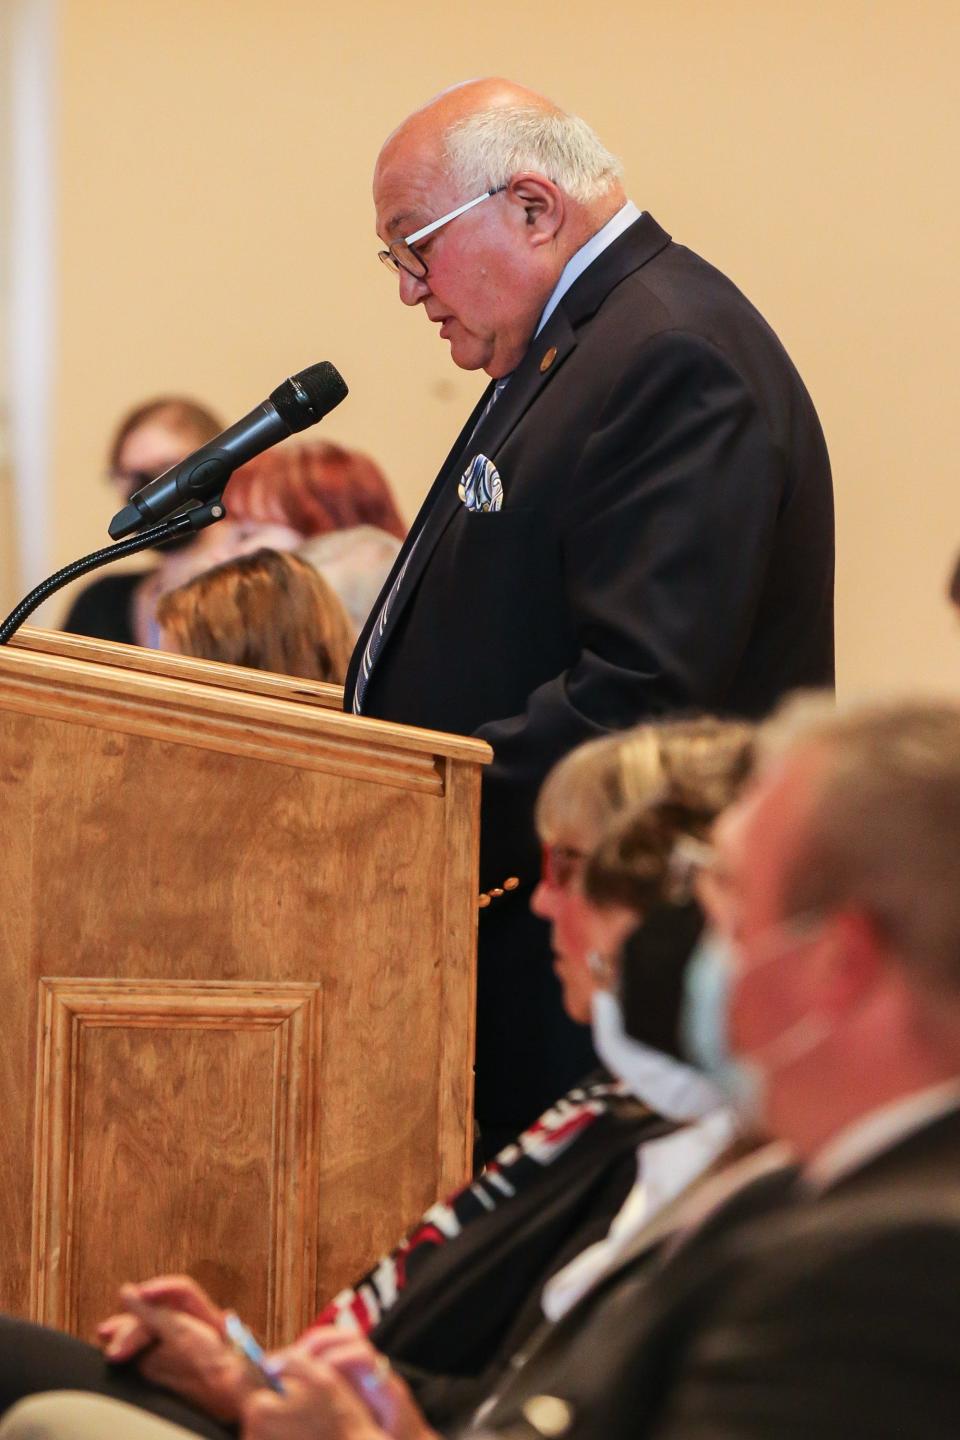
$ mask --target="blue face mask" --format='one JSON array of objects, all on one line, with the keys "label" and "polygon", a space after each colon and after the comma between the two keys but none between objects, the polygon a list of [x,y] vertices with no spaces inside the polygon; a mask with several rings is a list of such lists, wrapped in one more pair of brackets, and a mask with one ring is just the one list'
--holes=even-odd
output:
[{"label": "blue face mask", "polygon": [[[814,1015],[802,1016],[763,1047],[762,1053],[750,1059],[736,1056],[731,1049],[730,1014],[732,979],[739,966],[735,946],[719,932],[708,928],[703,934],[688,964],[680,1021],[681,1042],[686,1058],[712,1079],[746,1126],[756,1127],[765,1116],[769,1074],[817,1049],[831,1035],[833,1026],[826,1018]],[[787,927],[773,927],[767,937],[774,942],[751,968],[770,963],[803,938],[803,933],[783,934]]]},{"label": "blue face mask", "polygon": [[755,1066],[734,1056],[730,1047],[730,1006],[731,984],[735,966],[735,952],[730,942],[719,932],[707,928],[696,946],[688,966],[680,1019],[680,1039],[686,1058],[710,1078],[746,1125],[756,1125],[764,1113],[765,1086],[762,1072]]}]

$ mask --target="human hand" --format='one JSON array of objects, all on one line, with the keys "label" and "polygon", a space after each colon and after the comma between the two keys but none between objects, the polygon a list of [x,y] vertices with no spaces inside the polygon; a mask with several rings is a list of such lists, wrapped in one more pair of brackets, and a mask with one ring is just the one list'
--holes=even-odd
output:
[{"label": "human hand", "polygon": [[[149,1303],[194,1316],[224,1334],[224,1314],[196,1282],[186,1275],[170,1275],[156,1277],[130,1287]],[[142,1321],[128,1310],[111,1316],[97,1327],[97,1337],[107,1359],[114,1363],[121,1363],[130,1360],[154,1341],[155,1336]]]},{"label": "human hand", "polygon": [[[225,1340],[222,1315],[199,1289],[186,1301],[192,1308],[176,1309],[147,1298],[142,1292],[153,1288],[155,1281],[142,1286],[126,1285],[119,1291],[122,1307],[150,1338],[147,1347],[139,1349],[138,1368],[143,1378],[178,1394],[222,1422],[236,1422],[243,1401],[260,1383],[244,1358]],[[182,1292],[174,1288],[173,1298],[186,1299]],[[108,1344],[106,1357],[115,1359]],[[198,1294],[204,1303],[194,1303]]]},{"label": "human hand", "polygon": [[306,1344],[311,1335],[331,1335],[327,1332],[314,1332],[273,1358],[282,1365],[283,1394],[262,1390],[248,1397],[241,1407],[242,1440],[389,1440],[439,1440],[417,1409],[404,1382],[390,1370],[389,1363],[364,1341],[338,1336],[339,1344],[325,1339],[319,1346],[329,1358],[314,1358]]},{"label": "human hand", "polygon": [[396,1440],[423,1440],[434,1433],[427,1426],[405,1382],[392,1369],[388,1359],[367,1340],[355,1333],[335,1327],[317,1327],[307,1331],[299,1340],[275,1357],[276,1364],[284,1370],[291,1357],[326,1363],[345,1380],[368,1408],[384,1431]]}]

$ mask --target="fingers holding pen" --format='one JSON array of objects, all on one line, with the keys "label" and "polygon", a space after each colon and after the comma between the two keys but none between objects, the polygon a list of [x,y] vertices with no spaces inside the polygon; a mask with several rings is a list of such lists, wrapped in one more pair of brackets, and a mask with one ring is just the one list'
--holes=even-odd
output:
[{"label": "fingers holding pen", "polygon": [[124,1289],[134,1289],[141,1298],[149,1303],[191,1315],[216,1329],[219,1333],[224,1334],[225,1314],[196,1282],[186,1275],[170,1275],[156,1277]]},{"label": "fingers holding pen", "polygon": [[424,1440],[433,1433],[424,1420],[404,1380],[393,1369],[388,1358],[361,1336],[330,1327],[309,1331],[292,1346],[272,1358],[273,1365],[282,1370],[284,1386],[288,1384],[288,1376],[315,1372],[318,1367],[326,1367],[344,1381],[383,1431],[397,1440]]},{"label": "fingers holding pen", "polygon": [[121,1294],[122,1311],[110,1316],[97,1327],[97,1339],[107,1358],[116,1364],[132,1360],[158,1337],[144,1311],[137,1314],[128,1300],[132,1296],[153,1306],[161,1306],[170,1311],[191,1315],[215,1329],[222,1336],[224,1332],[224,1313],[190,1277],[182,1275],[165,1275],[122,1287]]}]

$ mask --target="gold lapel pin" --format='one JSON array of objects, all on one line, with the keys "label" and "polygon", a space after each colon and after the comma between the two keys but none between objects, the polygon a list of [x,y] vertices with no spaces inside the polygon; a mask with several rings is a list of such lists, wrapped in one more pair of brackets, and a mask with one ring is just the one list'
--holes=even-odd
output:
[{"label": "gold lapel pin", "polygon": [[557,348],[551,345],[544,354],[540,362],[539,368],[541,373],[546,373],[555,361],[557,354]]}]

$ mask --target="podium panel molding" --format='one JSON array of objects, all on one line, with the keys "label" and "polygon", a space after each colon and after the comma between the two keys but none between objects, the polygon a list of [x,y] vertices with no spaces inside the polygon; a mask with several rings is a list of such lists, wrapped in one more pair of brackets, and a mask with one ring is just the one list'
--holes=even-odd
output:
[{"label": "podium panel molding", "polygon": [[[266,1317],[266,1338],[271,1345],[298,1331],[310,1319],[315,1293],[315,1258],[311,1238],[318,1197],[313,1118],[321,1038],[322,995],[318,984],[40,978],[32,1257],[31,1312],[41,1322],[84,1335],[113,1308],[113,1297],[100,1294],[99,1277],[107,1274],[146,1278],[137,1268],[138,1234],[153,1262],[163,1255],[162,1270],[179,1271],[189,1262],[195,1278],[240,1297],[252,1287],[266,1290],[252,1306]],[[222,1255],[244,1250],[268,1255],[267,1275],[223,1273]],[[97,1226],[116,1209],[118,1187],[136,1222],[123,1239]],[[244,1198],[259,1202],[241,1212]]]},{"label": "podium panel molding", "polygon": [[164,677],[123,672],[124,686],[116,688],[116,671],[68,661],[38,663],[26,652],[9,651],[3,683],[3,709],[36,717],[189,746],[275,764],[281,763],[359,780],[443,795],[442,771],[435,756],[413,750],[389,732],[403,728],[380,724],[375,738],[361,732],[345,715],[324,710],[322,727],[317,725],[318,710],[260,695],[235,695],[231,714],[225,715],[215,692]]}]

